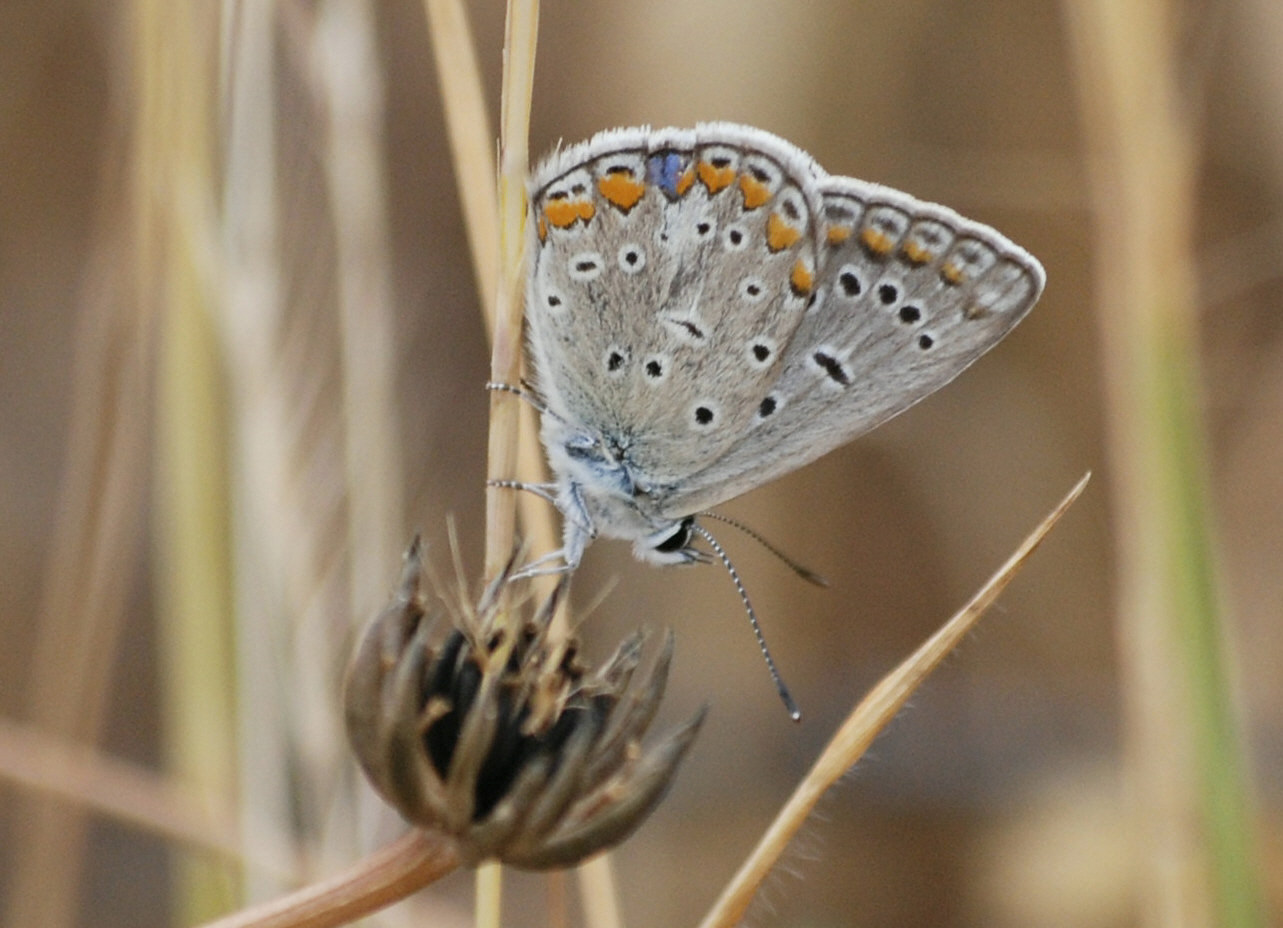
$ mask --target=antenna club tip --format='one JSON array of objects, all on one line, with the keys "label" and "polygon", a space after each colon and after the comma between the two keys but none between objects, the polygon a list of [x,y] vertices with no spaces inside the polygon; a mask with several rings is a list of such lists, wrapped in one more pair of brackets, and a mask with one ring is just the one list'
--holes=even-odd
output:
[{"label": "antenna club tip", "polygon": [[786,710],[791,720],[795,722],[800,722],[802,715],[800,710],[789,692],[781,684],[778,689],[779,694]]}]

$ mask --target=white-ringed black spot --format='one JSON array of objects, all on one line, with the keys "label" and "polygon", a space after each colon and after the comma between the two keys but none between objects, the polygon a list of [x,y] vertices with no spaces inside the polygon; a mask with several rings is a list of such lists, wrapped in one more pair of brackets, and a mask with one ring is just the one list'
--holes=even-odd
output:
[{"label": "white-ringed black spot", "polygon": [[671,357],[666,354],[652,354],[645,357],[641,363],[641,369],[644,375],[644,381],[650,386],[658,385],[666,380],[671,369]]},{"label": "white-ringed black spot", "polygon": [[880,300],[884,305],[889,305],[895,302],[899,293],[898,289],[895,285],[888,283],[879,284],[877,291]]},{"label": "white-ringed black spot", "polygon": [[712,230],[712,224],[707,221],[701,221],[696,224],[696,232],[698,236],[702,238],[707,236]]},{"label": "white-ringed black spot", "polygon": [[563,299],[557,294],[551,293],[546,296],[546,303],[549,308],[554,310],[560,308],[563,304]]},{"label": "white-ringed black spot", "polygon": [[917,306],[911,305],[904,305],[899,309],[898,314],[900,321],[906,324],[914,324],[920,321],[922,317],[921,311]]},{"label": "white-ringed black spot", "polygon": [[621,247],[618,254],[619,268],[627,274],[634,274],[639,272],[646,266],[646,255],[639,245],[629,243]]},{"label": "white-ringed black spot", "polygon": [[626,349],[617,347],[613,347],[607,350],[604,360],[604,365],[608,374],[617,376],[621,373],[628,359],[628,353]]},{"label": "white-ringed black spot", "polygon": [[746,247],[748,235],[742,226],[736,225],[731,225],[726,228],[723,238],[725,247],[729,250],[739,250]]},{"label": "white-ringed black spot", "polygon": [[742,281],[740,289],[741,296],[745,299],[751,302],[758,302],[765,297],[765,286],[761,278],[751,277]]},{"label": "white-ringed black spot", "polygon": [[571,279],[580,282],[590,282],[601,275],[603,263],[601,255],[595,252],[582,252],[569,257],[568,268]]},{"label": "white-ringed black spot", "polygon": [[918,347],[922,350],[928,350],[932,348],[935,342],[933,336],[926,334],[921,334],[917,340]]},{"label": "white-ringed black spot", "polygon": [[717,409],[712,403],[704,402],[696,405],[692,413],[692,417],[695,425],[701,429],[705,429],[717,421]]},{"label": "white-ringed black spot", "polygon": [[838,278],[838,283],[844,296],[848,298],[853,298],[859,295],[862,291],[862,285],[859,277],[854,271],[848,268],[841,271]]},{"label": "white-ringed black spot", "polygon": [[782,200],[781,205],[782,212],[791,220],[797,220],[801,218],[801,211],[796,202],[792,197],[787,197]]},{"label": "white-ringed black spot", "polygon": [[779,407],[779,399],[774,395],[767,395],[761,402],[757,413],[758,419],[764,419],[775,413]]},{"label": "white-ringed black spot", "polygon": [[758,336],[750,341],[746,346],[746,359],[751,368],[759,371],[768,369],[774,360],[777,347],[775,340],[765,336]]},{"label": "white-ringed black spot", "polygon": [[705,332],[700,323],[695,319],[661,315],[660,320],[681,340],[690,343],[701,343],[705,338]]},{"label": "white-ringed black spot", "polygon": [[820,349],[813,354],[812,359],[816,366],[834,382],[844,387],[850,386],[851,382],[850,374],[844,366],[835,356],[824,349]]}]

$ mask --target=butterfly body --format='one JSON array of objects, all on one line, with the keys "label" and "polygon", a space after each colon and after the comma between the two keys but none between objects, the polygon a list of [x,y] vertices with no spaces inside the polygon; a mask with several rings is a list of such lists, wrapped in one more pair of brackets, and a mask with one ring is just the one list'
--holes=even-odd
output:
[{"label": "butterfly body", "polygon": [[532,178],[527,313],[535,381],[544,408],[541,435],[554,477],[553,496],[565,518],[562,568],[576,567],[589,541],[598,536],[628,539],[641,559],[661,565],[704,560],[691,544],[695,514],[803,465],[898,413],[949,381],[1012,329],[1041,293],[1044,277],[1037,260],[989,228],[894,190],[826,173],[803,151],[770,133],[735,124],[713,123],[687,130],[615,129],[552,156]]}]

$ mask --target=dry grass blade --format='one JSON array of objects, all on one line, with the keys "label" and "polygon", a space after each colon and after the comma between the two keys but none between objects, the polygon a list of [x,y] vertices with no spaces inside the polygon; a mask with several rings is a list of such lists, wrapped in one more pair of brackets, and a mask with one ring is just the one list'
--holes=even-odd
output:
[{"label": "dry grass blade", "polygon": [[217,854],[235,863],[245,863],[289,880],[298,872],[298,864],[272,848],[247,847],[230,823],[235,819],[231,809],[211,813],[208,802],[201,802],[191,789],[177,786],[172,779],[104,754],[87,745],[56,738],[43,731],[7,721],[0,721],[0,778],[34,792],[92,810],[197,850]]},{"label": "dry grass blade", "polygon": [[[493,133],[486,115],[485,93],[466,11],[461,0],[424,0],[447,126],[452,158],[486,332],[492,339],[498,317],[490,312],[496,305],[500,271],[499,250],[500,235]],[[549,505],[531,494],[516,494],[524,535],[536,552],[556,548],[557,532]],[[524,481],[541,481],[542,461],[533,409],[527,403],[518,406],[519,434],[516,469],[504,477],[519,475]],[[540,596],[550,595],[552,582],[539,584]]]},{"label": "dry grass blade", "polygon": [[[484,92],[473,39],[462,0],[425,0],[425,9],[445,114],[452,159],[481,305],[487,308],[495,306],[498,273],[498,207],[495,187],[494,138],[487,112]],[[494,319],[486,314],[484,321],[489,333]]]},{"label": "dry grass blade", "polygon": [[1087,473],[962,610],[955,615],[905,661],[883,679],[850,714],[753,851],[701,923],[699,928],[728,928],[741,920],[757,889],[825,791],[853,765],[921,683],[972,628],[1083,490],[1091,476]]}]

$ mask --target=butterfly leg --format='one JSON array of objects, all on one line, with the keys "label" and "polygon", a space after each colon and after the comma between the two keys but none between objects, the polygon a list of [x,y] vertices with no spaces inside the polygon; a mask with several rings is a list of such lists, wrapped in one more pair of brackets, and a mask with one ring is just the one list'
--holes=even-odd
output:
[{"label": "butterfly leg", "polygon": [[551,483],[530,483],[508,480],[487,480],[487,486],[528,492],[556,506],[557,500],[555,493],[557,486]]},{"label": "butterfly leg", "polygon": [[527,579],[532,577],[564,574],[573,571],[576,565],[572,565],[564,560],[563,551],[558,549],[535,559],[509,575],[509,580]]},{"label": "butterfly leg", "polygon": [[554,504],[564,516],[563,547],[537,558],[511,574],[509,579],[519,579],[572,572],[579,564],[586,546],[596,535],[578,485],[572,484],[560,496],[553,492],[559,488],[556,484],[538,484],[515,481],[494,480],[487,483],[491,486],[527,491]]}]

